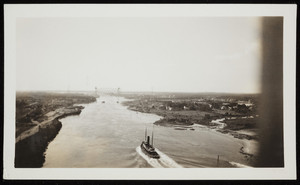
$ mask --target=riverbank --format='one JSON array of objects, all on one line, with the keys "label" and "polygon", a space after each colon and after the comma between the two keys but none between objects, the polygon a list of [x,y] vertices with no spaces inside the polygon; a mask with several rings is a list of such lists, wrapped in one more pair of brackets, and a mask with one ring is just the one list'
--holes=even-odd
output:
[{"label": "riverbank", "polygon": [[82,106],[77,106],[65,109],[61,109],[54,111],[54,115],[49,117],[49,119],[26,131],[19,135],[16,139],[16,144],[15,153],[16,151],[15,160],[15,168],[26,168],[30,167],[33,168],[38,167],[42,167],[45,160],[44,153],[48,145],[56,136],[59,132],[62,126],[61,122],[59,120],[65,117],[73,115],[79,115],[84,107]]},{"label": "riverbank", "polygon": [[41,168],[45,160],[44,153],[46,150],[48,145],[56,136],[59,132],[62,126],[61,122],[59,120],[65,117],[73,115],[79,115],[84,107],[82,106],[75,106],[76,103],[90,103],[97,100],[96,98],[88,95],[60,94],[50,94],[42,94],[42,96],[34,96],[31,94],[25,96],[17,97],[16,126],[15,156],[15,168]]},{"label": "riverbank", "polygon": [[257,126],[258,118],[250,117],[226,117],[221,120],[217,120],[220,122],[217,124],[223,124],[223,127],[222,127],[216,131],[218,131],[225,134],[229,134],[236,138],[240,139],[253,140],[258,140],[258,131]]}]

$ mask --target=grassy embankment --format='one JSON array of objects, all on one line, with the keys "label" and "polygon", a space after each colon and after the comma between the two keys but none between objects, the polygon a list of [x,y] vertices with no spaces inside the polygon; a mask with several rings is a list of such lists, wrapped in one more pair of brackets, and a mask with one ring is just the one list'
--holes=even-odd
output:
[{"label": "grassy embankment", "polygon": [[226,125],[223,130],[218,130],[219,132],[224,133],[229,133],[235,137],[236,138],[242,139],[246,139],[250,140],[253,139],[257,140],[258,138],[257,132],[258,132],[257,124],[258,122],[258,118],[243,118],[239,117],[241,118],[231,119],[226,119],[223,121]]}]

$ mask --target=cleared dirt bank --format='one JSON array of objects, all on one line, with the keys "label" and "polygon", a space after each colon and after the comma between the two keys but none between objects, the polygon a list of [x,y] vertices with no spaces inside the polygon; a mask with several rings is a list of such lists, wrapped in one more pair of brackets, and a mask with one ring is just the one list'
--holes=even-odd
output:
[{"label": "cleared dirt bank", "polygon": [[59,132],[62,126],[60,119],[72,115],[79,115],[84,107],[76,105],[91,103],[96,101],[96,97],[92,94],[53,92],[16,92],[16,129],[15,138],[16,136],[15,145],[15,168],[35,168],[42,167],[45,160],[44,155],[48,145],[56,136]]},{"label": "cleared dirt bank", "polygon": [[44,153],[46,150],[49,143],[54,139],[61,129],[62,125],[59,119],[72,115],[80,115],[82,107],[77,107],[72,110],[74,111],[69,111],[56,117],[50,121],[46,122],[41,126],[37,126],[37,131],[33,132],[29,135],[23,135],[24,139],[20,138],[16,143],[15,154],[15,168],[37,168],[42,167],[45,160]]}]

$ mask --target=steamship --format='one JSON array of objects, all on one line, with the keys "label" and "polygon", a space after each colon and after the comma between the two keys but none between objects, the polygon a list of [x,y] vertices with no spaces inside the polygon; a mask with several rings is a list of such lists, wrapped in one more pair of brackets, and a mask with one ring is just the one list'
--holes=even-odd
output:
[{"label": "steamship", "polygon": [[142,141],[141,146],[142,152],[148,156],[148,157],[158,159],[160,158],[160,155],[156,152],[154,147],[153,144],[153,131],[152,134],[152,141],[150,144],[150,136],[147,136],[147,130],[146,128],[145,135],[145,141]]}]

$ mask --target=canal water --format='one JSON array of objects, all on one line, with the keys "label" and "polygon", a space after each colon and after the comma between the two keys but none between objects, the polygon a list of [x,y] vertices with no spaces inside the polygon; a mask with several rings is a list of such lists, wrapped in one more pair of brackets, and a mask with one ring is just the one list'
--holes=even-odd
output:
[{"label": "canal water", "polygon": [[[81,168],[134,168],[169,167],[173,168],[178,167],[190,167],[194,168],[203,167],[228,167],[233,164],[249,165],[244,155],[239,152],[244,142],[229,135],[223,134],[200,125],[196,125],[184,128],[176,127],[153,126],[154,121],[161,119],[156,115],[143,113],[132,111],[123,106],[120,102],[129,100],[112,96],[101,96],[96,102],[85,105],[80,115],[67,117],[60,120],[63,126],[54,140],[49,144],[45,154],[45,162],[43,167],[68,168],[76,167]],[[151,135],[154,128],[154,145],[161,157],[160,159],[152,159],[148,157],[141,152],[140,144],[144,140],[146,127],[149,135]],[[219,154],[219,163],[217,160]]]}]

